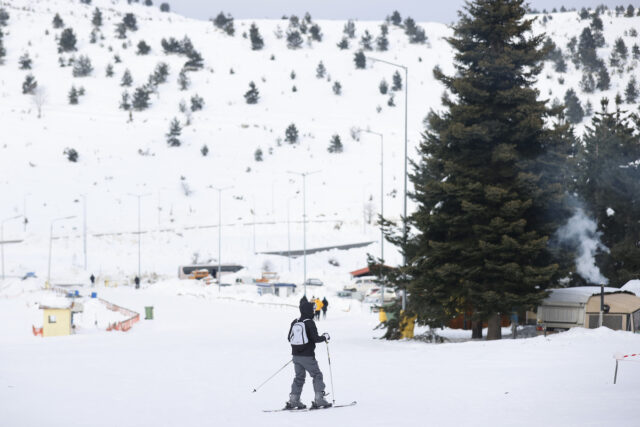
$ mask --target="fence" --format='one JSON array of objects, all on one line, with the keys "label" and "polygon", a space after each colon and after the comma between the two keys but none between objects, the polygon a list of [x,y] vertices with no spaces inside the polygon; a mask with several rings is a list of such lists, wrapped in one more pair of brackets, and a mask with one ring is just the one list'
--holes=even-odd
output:
[{"label": "fence", "polygon": [[132,310],[127,309],[100,298],[97,299],[109,309],[109,310],[114,311],[121,313],[129,317],[125,320],[109,324],[106,330],[109,331],[116,330],[125,332],[132,328],[134,324],[140,320],[140,314]]},{"label": "fence", "polygon": [[617,353],[613,356],[616,361],[614,376],[614,384],[616,384],[617,378],[618,369],[618,365],[619,361],[631,361],[640,362],[640,353],[628,354],[625,355],[620,353]]}]

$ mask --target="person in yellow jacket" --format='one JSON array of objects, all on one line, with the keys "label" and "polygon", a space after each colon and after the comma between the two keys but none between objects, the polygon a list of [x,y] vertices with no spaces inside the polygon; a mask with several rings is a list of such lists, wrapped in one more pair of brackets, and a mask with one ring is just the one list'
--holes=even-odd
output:
[{"label": "person in yellow jacket", "polygon": [[320,319],[320,313],[323,306],[323,305],[322,301],[318,298],[315,298],[313,301],[315,305],[315,317],[318,322]]}]

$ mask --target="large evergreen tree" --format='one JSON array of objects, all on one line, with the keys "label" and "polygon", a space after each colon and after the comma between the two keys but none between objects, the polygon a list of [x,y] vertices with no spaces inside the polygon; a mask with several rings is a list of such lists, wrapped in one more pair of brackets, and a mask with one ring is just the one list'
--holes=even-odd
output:
[{"label": "large evergreen tree", "polygon": [[562,158],[568,132],[566,126],[549,129],[544,121],[554,113],[539,98],[534,83],[541,69],[543,36],[533,36],[531,32],[532,20],[525,19],[524,0],[478,0],[467,4],[449,42],[455,50],[456,75],[447,77],[437,68],[434,74],[455,97],[442,97],[446,112],[429,114],[429,129],[420,147],[421,157],[411,178],[415,186],[414,198],[418,209],[408,220],[415,232],[404,245],[398,234],[390,239],[400,244],[407,258],[410,298],[408,307],[422,324],[440,325],[460,313],[471,312],[477,325],[489,321],[488,339],[500,338],[500,315],[535,305],[545,294],[544,290],[557,280],[560,268],[548,244],[550,237],[568,214],[563,205],[562,169],[555,167]]},{"label": "large evergreen tree", "polygon": [[618,107],[614,113],[607,111],[608,100],[603,99],[601,112],[595,114],[590,125],[586,128],[577,158],[576,189],[581,198],[585,202],[587,211],[595,220],[601,233],[601,241],[609,250],[609,254],[602,251],[596,255],[596,264],[613,286],[621,286],[629,280],[635,278],[640,270],[640,251],[634,246],[640,235],[640,205],[637,201],[640,190],[640,171],[636,163],[640,156],[640,138],[635,130],[638,124],[632,122],[638,119],[624,113]]},{"label": "large evergreen tree", "polygon": [[59,51],[63,52],[76,51],[76,46],[77,40],[75,34],[71,28],[67,28],[61,32],[59,43]]},{"label": "large evergreen tree", "polygon": [[250,28],[249,35],[251,43],[252,49],[253,50],[261,50],[264,46],[264,41],[261,35],[260,34],[259,30],[255,23],[252,23]]}]

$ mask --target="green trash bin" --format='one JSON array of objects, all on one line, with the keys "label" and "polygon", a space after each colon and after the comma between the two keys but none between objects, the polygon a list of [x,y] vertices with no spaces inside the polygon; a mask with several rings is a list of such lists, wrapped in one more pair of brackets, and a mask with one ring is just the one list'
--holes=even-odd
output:
[{"label": "green trash bin", "polygon": [[152,320],[153,318],[153,306],[146,306],[145,309],[145,320]]}]

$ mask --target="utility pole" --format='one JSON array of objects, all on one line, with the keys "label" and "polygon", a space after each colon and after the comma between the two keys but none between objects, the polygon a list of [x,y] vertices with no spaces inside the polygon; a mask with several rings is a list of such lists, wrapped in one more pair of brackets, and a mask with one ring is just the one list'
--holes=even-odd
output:
[{"label": "utility pole", "polygon": [[[221,285],[221,238],[221,197],[222,191],[233,188],[231,185],[227,187],[221,188],[213,187],[209,187],[219,192],[218,193],[219,197],[219,214],[218,229],[219,233],[218,240],[218,261],[217,280],[219,288],[220,293]],[[255,224],[255,219],[254,222]]]},{"label": "utility pole", "polygon": [[24,215],[17,215],[12,217],[8,218],[5,219],[0,222],[0,245],[2,264],[2,277],[3,281],[5,278],[5,274],[4,253],[4,247],[5,243],[4,238],[4,224],[9,221],[20,218]]},{"label": "utility pole", "polygon": [[305,172],[296,172],[288,171],[288,173],[297,175],[302,176],[303,180],[303,253],[304,275],[304,280],[303,284],[304,288],[304,295],[306,298],[307,267],[306,260],[306,224],[307,220],[306,209],[306,177],[320,172],[321,171]]},{"label": "utility pole", "polygon": [[[403,247],[406,249],[407,239],[407,215],[408,165],[408,134],[407,136],[408,128],[408,68],[407,66],[367,56],[366,58],[376,62],[384,63],[404,70],[405,74],[405,105],[404,128],[404,185],[403,230]],[[402,304],[402,309],[406,311],[406,288],[403,289]],[[403,251],[403,265],[406,269],[407,263],[406,250],[404,250]]]},{"label": "utility pole", "polygon": [[86,198],[86,194],[82,194],[81,196],[83,200],[83,243],[84,265],[84,269],[86,272],[87,268],[87,213]]},{"label": "utility pole", "polygon": [[128,193],[128,195],[133,197],[137,197],[138,205],[138,233],[137,231],[138,237],[138,272],[137,276],[140,281],[141,279],[141,198],[151,195],[149,193],[143,194],[136,194]]}]

